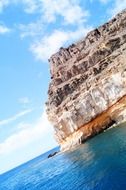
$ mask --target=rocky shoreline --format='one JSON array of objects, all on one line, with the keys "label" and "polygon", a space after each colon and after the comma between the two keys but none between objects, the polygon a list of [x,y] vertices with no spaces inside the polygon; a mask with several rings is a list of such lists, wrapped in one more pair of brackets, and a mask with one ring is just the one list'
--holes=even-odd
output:
[{"label": "rocky shoreline", "polygon": [[80,144],[89,138],[112,126],[115,122],[117,124],[126,120],[126,9],[109,22],[92,31],[81,41],[66,48],[62,48],[49,59],[50,65],[51,81],[49,86],[47,108],[47,112],[49,120],[53,124],[55,133],[55,138],[61,147],[61,150],[65,151]]}]

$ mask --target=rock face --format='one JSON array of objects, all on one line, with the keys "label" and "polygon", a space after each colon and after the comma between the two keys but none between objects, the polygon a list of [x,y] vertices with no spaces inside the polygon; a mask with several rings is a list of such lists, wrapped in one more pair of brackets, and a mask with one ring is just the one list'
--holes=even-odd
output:
[{"label": "rock face", "polygon": [[82,40],[75,44],[73,44],[67,48],[60,48],[59,52],[51,56],[49,60],[50,64],[51,80],[49,87],[48,94],[47,111],[48,117],[54,127],[55,133],[55,137],[61,148],[61,150],[66,150],[79,144],[94,135],[113,125],[115,123],[119,123],[126,119],[126,9],[123,12],[119,14],[109,22],[92,31]]}]

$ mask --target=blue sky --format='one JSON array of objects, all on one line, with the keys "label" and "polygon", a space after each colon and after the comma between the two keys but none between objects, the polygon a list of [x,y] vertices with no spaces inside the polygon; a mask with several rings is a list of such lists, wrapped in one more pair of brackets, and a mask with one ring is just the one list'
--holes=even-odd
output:
[{"label": "blue sky", "polygon": [[66,46],[75,41],[85,36],[87,32],[104,23],[114,15],[126,7],[126,0],[0,0],[0,88],[1,86],[0,95],[0,173],[2,173],[13,168],[22,163],[27,161],[56,146],[57,145],[53,137],[53,128],[49,123],[45,111],[45,102],[47,99],[47,91],[50,78],[49,69],[48,58],[62,46]]}]

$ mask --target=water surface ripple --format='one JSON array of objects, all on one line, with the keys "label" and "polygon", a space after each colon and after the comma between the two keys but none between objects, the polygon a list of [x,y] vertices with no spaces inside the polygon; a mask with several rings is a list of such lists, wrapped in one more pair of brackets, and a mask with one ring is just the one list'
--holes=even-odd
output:
[{"label": "water surface ripple", "polygon": [[43,160],[43,155],[23,165],[0,176],[0,190],[121,190],[126,189],[126,124],[122,124],[120,127],[116,127],[109,130],[95,137],[79,147],[78,149],[69,152],[63,153],[49,159]]}]

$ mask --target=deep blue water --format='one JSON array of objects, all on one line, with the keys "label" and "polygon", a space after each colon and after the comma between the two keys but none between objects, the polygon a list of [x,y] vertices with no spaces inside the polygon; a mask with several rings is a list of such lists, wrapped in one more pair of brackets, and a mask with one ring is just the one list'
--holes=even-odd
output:
[{"label": "deep blue water", "polygon": [[124,124],[119,127],[113,128],[95,137],[79,147],[75,150],[57,155],[51,158],[47,159],[43,159],[44,156],[43,155],[15,169],[0,176],[0,190],[125,190],[126,188],[126,125]]}]

